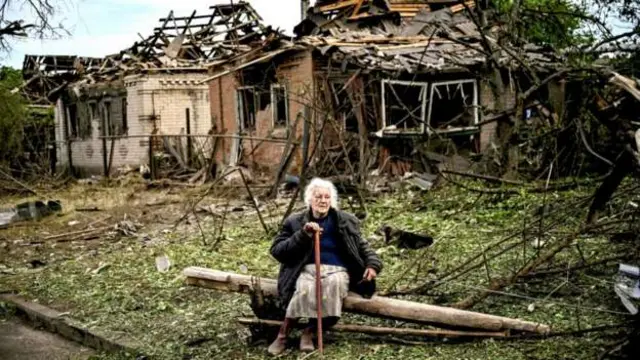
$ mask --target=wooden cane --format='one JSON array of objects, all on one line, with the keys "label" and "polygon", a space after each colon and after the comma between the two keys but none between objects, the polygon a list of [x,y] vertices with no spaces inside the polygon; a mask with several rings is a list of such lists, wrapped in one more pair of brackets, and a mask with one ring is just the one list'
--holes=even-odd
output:
[{"label": "wooden cane", "polygon": [[320,269],[320,232],[316,231],[314,234],[315,263],[316,275],[315,279],[316,291],[317,327],[317,337],[319,353],[323,355],[322,323],[322,289]]}]

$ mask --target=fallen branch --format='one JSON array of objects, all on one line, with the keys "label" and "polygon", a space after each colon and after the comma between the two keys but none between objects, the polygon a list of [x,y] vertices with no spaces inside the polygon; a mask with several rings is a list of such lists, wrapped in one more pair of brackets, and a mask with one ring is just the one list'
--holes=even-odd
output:
[{"label": "fallen branch", "polygon": [[443,173],[468,177],[485,180],[493,182],[501,183],[506,184],[517,185],[521,186],[526,184],[523,182],[517,181],[504,179],[496,177],[478,174],[461,172],[452,170],[441,170],[442,174]]},{"label": "fallen branch", "polygon": [[215,188],[218,184],[222,182],[224,178],[231,174],[235,171],[238,171],[238,168],[234,168],[229,170],[212,182],[209,186],[201,195],[198,199],[191,204],[191,209],[185,212],[181,218],[176,221],[173,227],[174,231],[177,227],[177,226],[189,216],[189,214],[193,213],[197,205]]},{"label": "fallen branch", "polygon": [[631,258],[634,256],[631,254],[625,254],[623,255],[614,256],[599,260],[588,263],[581,263],[577,265],[570,267],[560,267],[553,269],[545,270],[531,273],[521,276],[524,278],[540,277],[565,273],[570,273],[574,271],[583,269],[595,266],[604,264],[615,261],[619,261]]},{"label": "fallen branch", "polygon": [[[478,260],[484,260],[484,253],[492,249],[496,249],[521,235],[522,230],[518,230],[489,245],[482,251],[469,258],[459,265],[441,275],[439,279],[407,289],[389,292],[387,295],[404,295],[412,293],[418,293],[435,288],[450,281],[457,279],[484,265],[484,261],[473,263]],[[490,261],[519,246],[525,244],[525,240],[520,240],[509,245],[486,259]],[[558,214],[566,214],[567,209],[581,208],[585,205],[587,200],[580,200],[568,205],[566,208],[559,208],[547,215]],[[557,217],[554,221],[546,225],[546,229],[550,229],[561,221],[561,217]]]},{"label": "fallen branch", "polygon": [[[48,236],[44,238],[44,240],[49,241],[55,240],[58,241],[66,241],[60,239],[69,238],[74,238],[80,236],[86,235],[91,233],[103,231],[106,231],[112,228],[111,226],[104,226],[106,227],[102,227],[93,229],[88,229],[72,232],[54,235]],[[68,241],[72,241],[70,240],[65,240]]]},{"label": "fallen branch", "polygon": [[487,289],[483,289],[479,293],[473,294],[462,300],[452,305],[455,308],[462,309],[466,309],[470,308],[493,293],[503,288],[516,282],[517,279],[532,272],[532,270],[554,258],[556,254],[572,244],[580,234],[590,230],[590,226],[584,226],[552,247],[546,252],[532,259],[529,263],[514,274],[508,277],[494,280]]},{"label": "fallen branch", "polygon": [[608,174],[604,176],[591,180],[561,182],[555,183],[550,183],[548,190],[546,186],[534,187],[528,187],[524,186],[517,188],[495,189],[485,189],[477,188],[460,183],[445,175],[445,171],[438,169],[439,174],[447,181],[455,185],[470,191],[474,192],[492,194],[521,194],[522,190],[532,193],[537,193],[549,191],[559,191],[568,190],[580,186],[589,184],[595,182],[601,181],[608,176]]},{"label": "fallen branch", "polygon": [[0,175],[2,175],[5,177],[9,180],[15,183],[21,187],[34,195],[38,196],[38,194],[37,192],[18,180],[13,177],[7,173],[0,169]]},{"label": "fallen branch", "polygon": [[[380,327],[364,325],[346,324],[337,324],[330,328],[329,331],[343,332],[360,333],[375,335],[399,335],[423,337],[444,337],[449,338],[472,337],[509,337],[509,331],[489,332],[464,331],[460,331],[440,329],[418,329],[400,328]],[[243,325],[257,325],[275,327],[281,327],[282,321],[260,319],[256,318],[240,318],[236,320]]]},{"label": "fallen branch", "polygon": [[242,170],[239,171],[239,172],[246,189],[249,196],[252,204],[256,210],[260,221],[263,228],[267,236],[271,235],[270,234],[270,231],[263,218],[255,198],[249,186]]}]

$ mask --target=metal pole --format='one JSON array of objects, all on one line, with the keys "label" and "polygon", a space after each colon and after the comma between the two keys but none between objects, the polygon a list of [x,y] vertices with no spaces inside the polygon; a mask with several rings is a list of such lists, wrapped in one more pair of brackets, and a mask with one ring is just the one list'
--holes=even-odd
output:
[{"label": "metal pole", "polygon": [[314,234],[315,263],[316,275],[316,291],[317,325],[317,332],[318,348],[321,355],[323,355],[322,323],[322,289],[320,271],[320,232],[316,231]]}]

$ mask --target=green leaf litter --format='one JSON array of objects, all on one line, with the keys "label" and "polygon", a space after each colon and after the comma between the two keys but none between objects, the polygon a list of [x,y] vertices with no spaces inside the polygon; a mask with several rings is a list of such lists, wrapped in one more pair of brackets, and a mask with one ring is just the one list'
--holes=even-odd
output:
[{"label": "green leaf litter", "polygon": [[[234,322],[237,317],[252,316],[248,296],[186,286],[181,271],[189,265],[276,278],[278,264],[269,254],[270,243],[254,213],[228,219],[224,227],[224,238],[215,249],[212,240],[220,221],[204,215],[199,216],[200,224],[209,241],[204,241],[195,222],[172,230],[149,232],[150,241],[142,241],[140,237],[103,240],[93,249],[67,247],[63,256],[51,247],[51,254],[36,254],[57,260],[40,269],[27,269],[22,264],[34,255],[26,252],[24,259],[0,257],[0,264],[13,269],[14,274],[0,276],[0,291],[15,291],[24,296],[64,311],[88,327],[106,331],[115,338],[125,336],[139,344],[142,352],[161,359],[268,359],[265,339],[252,344],[249,329]],[[368,204],[369,214],[363,225],[363,231],[386,265],[379,279],[379,291],[410,288],[434,280],[497,241],[531,223],[536,219],[533,214],[545,201],[559,207],[589,196],[593,187],[583,187],[560,193],[534,194],[524,191],[519,195],[484,195],[448,186],[425,193],[402,192],[377,196]],[[494,295],[479,304],[472,310],[550,324],[555,331],[571,331],[618,323],[628,319],[612,290],[616,263],[591,271],[518,281],[503,291],[516,296]],[[396,357],[445,360],[478,359],[593,359],[619,335],[614,331],[540,339],[459,341],[428,339],[405,339],[334,333],[327,336],[325,359],[387,359]],[[452,303],[487,286],[491,278],[509,275],[537,250],[529,240],[523,246],[489,261],[488,269],[483,266],[423,294],[403,298],[437,304]],[[625,244],[612,244],[605,236],[583,236],[570,248],[558,255],[554,264],[577,264],[583,256],[591,260],[626,252]],[[437,240],[432,247],[418,250],[405,250],[386,244],[375,232],[382,224],[431,235]],[[574,207],[542,221],[545,225],[554,219],[561,220],[543,239],[549,242],[564,236],[583,220],[587,209]],[[388,326],[412,326],[398,322],[348,314],[342,321],[350,323],[381,324]],[[156,271],[155,257],[166,254],[172,266],[165,272]],[[282,358],[298,359],[305,355],[296,351],[295,333],[292,347]],[[127,355],[101,354],[97,359],[121,359]],[[274,224],[285,210],[270,210]]]}]

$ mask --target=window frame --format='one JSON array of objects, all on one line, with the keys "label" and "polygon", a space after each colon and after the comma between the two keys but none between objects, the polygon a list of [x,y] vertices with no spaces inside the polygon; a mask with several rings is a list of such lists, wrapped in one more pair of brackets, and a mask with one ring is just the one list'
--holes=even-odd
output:
[{"label": "window frame", "polygon": [[[271,94],[272,118],[272,128],[289,128],[290,121],[289,114],[289,96],[287,86],[283,84],[273,83],[275,84],[271,84],[270,90]],[[283,89],[285,106],[285,124],[276,124],[277,114],[278,109],[277,105],[276,92],[275,94],[276,89]],[[255,91],[254,94],[255,97]]]},{"label": "window frame", "polygon": [[[427,121],[426,120],[427,100],[429,97],[429,82],[419,81],[407,81],[388,79],[381,79],[381,100],[382,130],[383,133],[406,134],[424,134]],[[387,124],[387,114],[386,93],[385,88],[387,84],[391,86],[394,85],[413,86],[422,88],[422,98],[420,114],[420,126],[415,130],[409,130],[405,128],[393,130],[386,130],[387,127],[394,124]]]},{"label": "window frame", "polygon": [[236,88],[236,105],[238,130],[241,132],[248,131],[255,131],[257,128],[256,119],[254,118],[253,123],[253,127],[245,127],[244,108],[244,97],[240,97],[241,92],[248,90],[251,90],[253,95],[252,97],[254,113],[254,117],[258,115],[256,111],[258,105],[256,93],[255,86],[242,86]]},{"label": "window frame", "polygon": [[[477,125],[479,122],[479,117],[478,104],[479,100],[478,95],[478,83],[477,79],[462,79],[456,80],[433,82],[430,87],[429,105],[426,123],[427,127],[427,134],[443,134],[463,130],[470,130],[477,129]],[[431,119],[433,103],[433,99],[436,86],[460,84],[465,84],[468,83],[473,83],[473,101],[472,105],[473,109],[473,124],[469,124],[469,126],[459,127],[453,129],[441,130],[434,129],[431,125]]]}]

